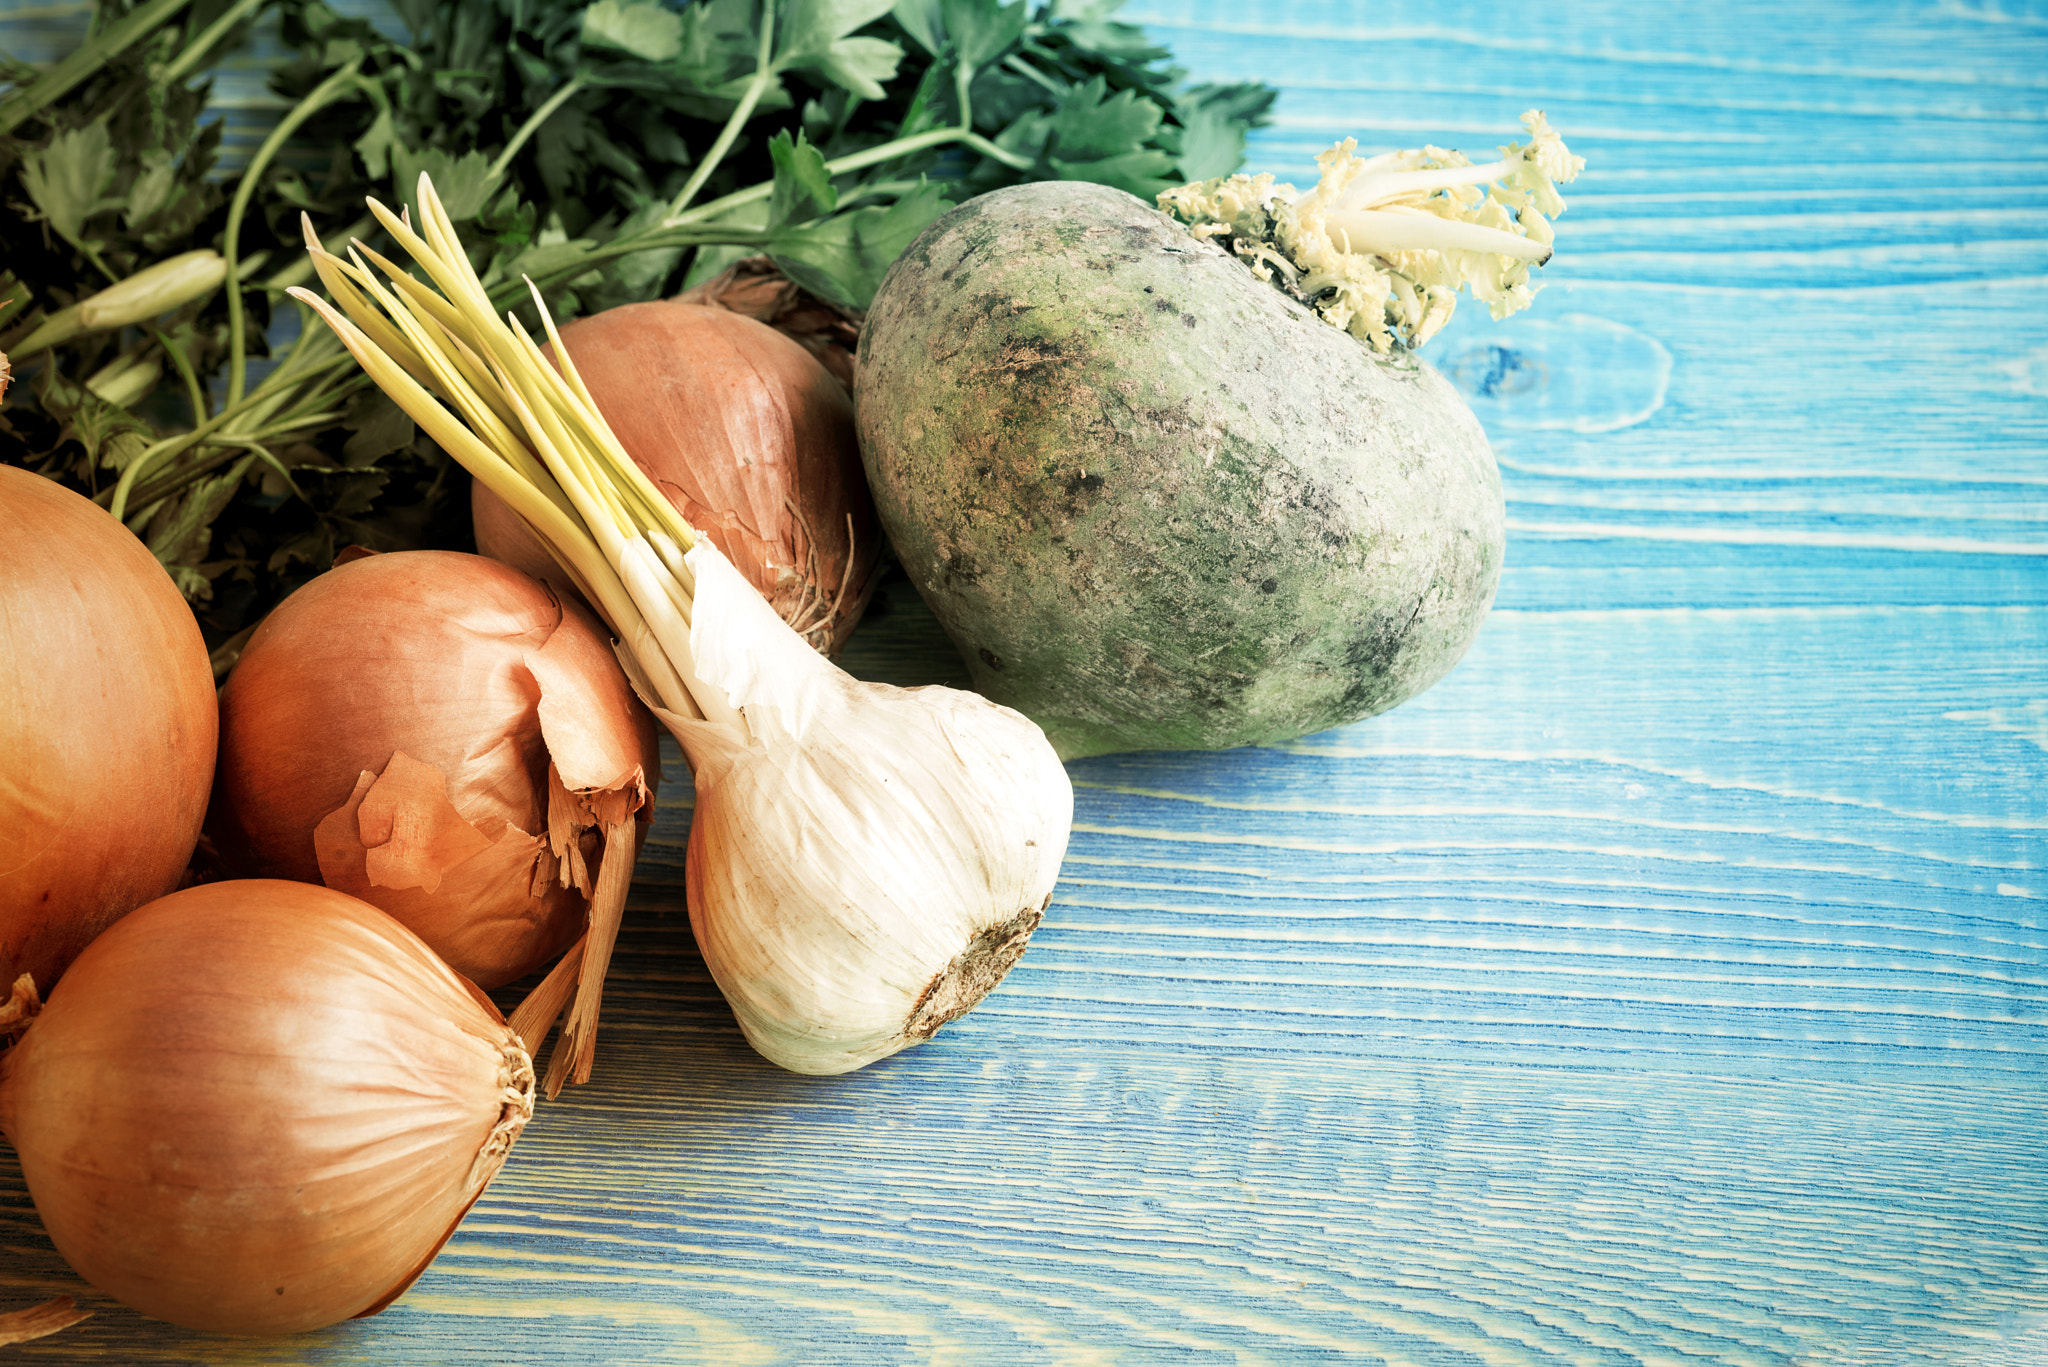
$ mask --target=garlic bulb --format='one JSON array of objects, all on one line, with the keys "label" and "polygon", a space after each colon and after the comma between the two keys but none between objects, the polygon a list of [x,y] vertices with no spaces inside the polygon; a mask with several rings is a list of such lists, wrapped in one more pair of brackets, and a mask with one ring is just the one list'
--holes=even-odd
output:
[{"label": "garlic bulb", "polygon": [[904,689],[857,681],[807,648],[707,541],[684,556],[696,583],[690,641],[699,679],[726,692],[745,727],[660,713],[682,745],[695,773],[697,796],[686,866],[686,896],[699,949],[753,1047],[792,1072],[822,1074],[849,1071],[923,1040],[977,1003],[1017,961],[1050,900],[1072,823],[1072,785],[1043,732],[1020,714],[970,693],[939,687]]}]

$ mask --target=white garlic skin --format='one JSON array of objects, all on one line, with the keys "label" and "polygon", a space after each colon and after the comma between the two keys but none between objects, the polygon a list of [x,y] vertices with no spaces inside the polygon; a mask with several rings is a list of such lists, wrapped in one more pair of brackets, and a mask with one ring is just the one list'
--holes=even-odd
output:
[{"label": "white garlic skin", "polygon": [[[854,680],[801,643],[725,562],[700,556],[701,546],[689,555],[697,579],[692,634],[698,675],[725,687],[751,732],[664,714],[695,771],[697,796],[686,866],[686,894],[697,945],[750,1043],[771,1062],[803,1074],[845,1073],[919,1042],[979,1001],[1016,961],[1050,901],[1071,828],[1073,799],[1067,772],[1043,732],[1023,715],[971,693],[940,687],[905,689]],[[728,592],[729,575],[751,604]]]}]

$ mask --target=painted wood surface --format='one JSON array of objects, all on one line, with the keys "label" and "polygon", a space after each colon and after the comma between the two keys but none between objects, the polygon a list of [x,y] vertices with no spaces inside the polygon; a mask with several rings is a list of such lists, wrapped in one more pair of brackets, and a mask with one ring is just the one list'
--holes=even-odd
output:
[{"label": "painted wood surface", "polygon": [[[609,993],[597,1079],[540,1112],[503,1174],[416,1289],[380,1317],[280,1343],[247,1344],[151,1325],[81,1287],[42,1235],[10,1154],[0,1154],[0,1301],[77,1292],[96,1317],[12,1356],[47,1363],[1302,1363],[2026,1367],[2048,1361],[2048,229],[2048,11],[2035,0],[1804,4],[1146,3],[1129,9],[1199,78],[1271,80],[1283,98],[1248,163],[1304,184],[1330,140],[1491,148],[1539,105],[1587,158],[1538,307],[1501,326],[1470,310],[1430,350],[1486,420],[1507,480],[1511,545],[1498,605],[1468,659],[1434,690],[1389,714],[1282,747],[1075,762],[1076,832],[1048,921],[1003,987],[931,1044],[838,1080],[783,1075],[746,1048],[692,946],[680,888],[689,798],[675,754]],[[899,578],[850,651],[857,672],[900,682],[960,681],[949,647]]]}]

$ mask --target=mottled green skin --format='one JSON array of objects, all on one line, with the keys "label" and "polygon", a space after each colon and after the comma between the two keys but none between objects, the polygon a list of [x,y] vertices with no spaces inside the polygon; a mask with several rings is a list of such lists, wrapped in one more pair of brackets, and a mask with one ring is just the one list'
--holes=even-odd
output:
[{"label": "mottled green skin", "polygon": [[986,194],[939,218],[892,267],[865,321],[859,349],[857,428],[877,506],[902,564],[968,662],[979,691],[1034,718],[1066,757],[1121,750],[1221,748],[1293,738],[1388,709],[1438,680],[1468,648],[1493,597],[1502,563],[1504,510],[1498,471],[1477,420],[1440,374],[1410,358],[1383,358],[1251,275],[1239,261],[1128,194],[1094,184],[1043,182]]}]

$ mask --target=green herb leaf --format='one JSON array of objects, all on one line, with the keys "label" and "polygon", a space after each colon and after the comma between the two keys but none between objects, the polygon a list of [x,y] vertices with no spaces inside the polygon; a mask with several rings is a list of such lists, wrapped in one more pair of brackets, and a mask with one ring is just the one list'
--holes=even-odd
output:
[{"label": "green herb leaf", "polygon": [[878,100],[887,97],[882,83],[894,78],[903,54],[900,45],[882,39],[865,37],[850,37],[834,43],[824,59],[809,65],[806,69],[865,99]]},{"label": "green herb leaf", "polygon": [[80,237],[85,220],[102,206],[102,196],[115,177],[117,162],[105,120],[99,120],[80,128],[58,133],[46,147],[23,154],[21,165],[22,186],[55,232],[73,242]]},{"label": "green herb leaf", "polygon": [[953,206],[937,185],[921,181],[918,187],[889,207],[856,209],[809,225],[778,230],[770,238],[768,254],[791,280],[823,298],[849,307],[866,308],[890,265],[926,225]]},{"label": "green herb leaf", "polygon": [[893,0],[790,0],[777,45],[776,69],[806,72],[872,101],[886,98],[882,82],[893,79],[904,54],[899,45],[879,38],[846,36],[889,12]]},{"label": "green herb leaf", "polygon": [[211,528],[243,483],[240,471],[204,477],[156,508],[142,534],[145,542],[188,600],[204,601],[212,596],[212,578],[202,566],[211,542]]},{"label": "green herb leaf", "polygon": [[369,128],[353,142],[353,148],[361,159],[368,175],[375,181],[382,181],[389,172],[391,155],[398,142],[398,132],[391,108],[387,105],[378,112]]},{"label": "green herb leaf", "polygon": [[804,222],[831,213],[837,204],[837,196],[825,167],[824,158],[799,129],[793,141],[788,131],[779,131],[770,139],[769,149],[775,170],[769,214],[770,226]]},{"label": "green herb leaf", "polygon": [[785,0],[778,30],[777,55],[779,65],[795,65],[822,55],[837,41],[889,13],[895,0]]},{"label": "green herb leaf", "polygon": [[939,0],[946,31],[952,41],[958,62],[970,70],[977,70],[1000,57],[1022,38],[1026,26],[1028,5],[1022,0],[1004,6],[996,0]]},{"label": "green herb leaf", "polygon": [[1105,78],[1098,76],[1087,83],[1069,90],[1060,102],[1051,127],[1057,153],[1072,164],[1136,152],[1157,132],[1165,111],[1155,102],[1128,88],[1107,98]]},{"label": "green herb leaf", "polygon": [[1170,57],[1170,50],[1151,44],[1141,26],[1112,21],[1107,17],[1122,7],[1124,0],[1053,0],[1049,13],[1063,36],[1076,45],[1115,65],[1138,67]]},{"label": "green herb leaf", "polygon": [[911,38],[930,56],[938,57],[946,47],[946,29],[940,10],[940,0],[897,0],[889,13]]},{"label": "green herb leaf", "polygon": [[490,159],[484,152],[474,150],[458,156],[438,148],[419,150],[395,145],[391,152],[395,194],[403,202],[411,205],[421,171],[429,175],[452,220],[459,223],[475,217],[484,209],[501,180],[490,172]]},{"label": "green herb leaf", "polygon": [[619,50],[651,62],[666,62],[680,55],[683,49],[683,21],[681,16],[657,3],[621,3],[617,0],[597,0],[582,13],[581,38],[584,44]]},{"label": "green herb leaf", "polygon": [[169,205],[178,188],[178,166],[169,152],[154,150],[143,157],[141,169],[131,182],[123,218],[131,232],[146,225],[163,209]]},{"label": "green herb leaf", "polygon": [[1084,162],[1070,162],[1054,156],[1048,162],[1060,179],[1088,181],[1114,186],[1149,201],[1176,183],[1172,175],[1176,161],[1169,153],[1154,148],[1135,151]]},{"label": "green herb leaf", "polygon": [[1242,162],[1246,139],[1244,124],[1213,107],[1199,107],[1184,113],[1178,160],[1179,175],[1188,183],[1232,174]]},{"label": "green herb leaf", "polygon": [[351,433],[342,448],[343,464],[352,468],[365,467],[411,444],[417,434],[414,420],[378,389],[369,389],[351,403],[343,424]]}]

